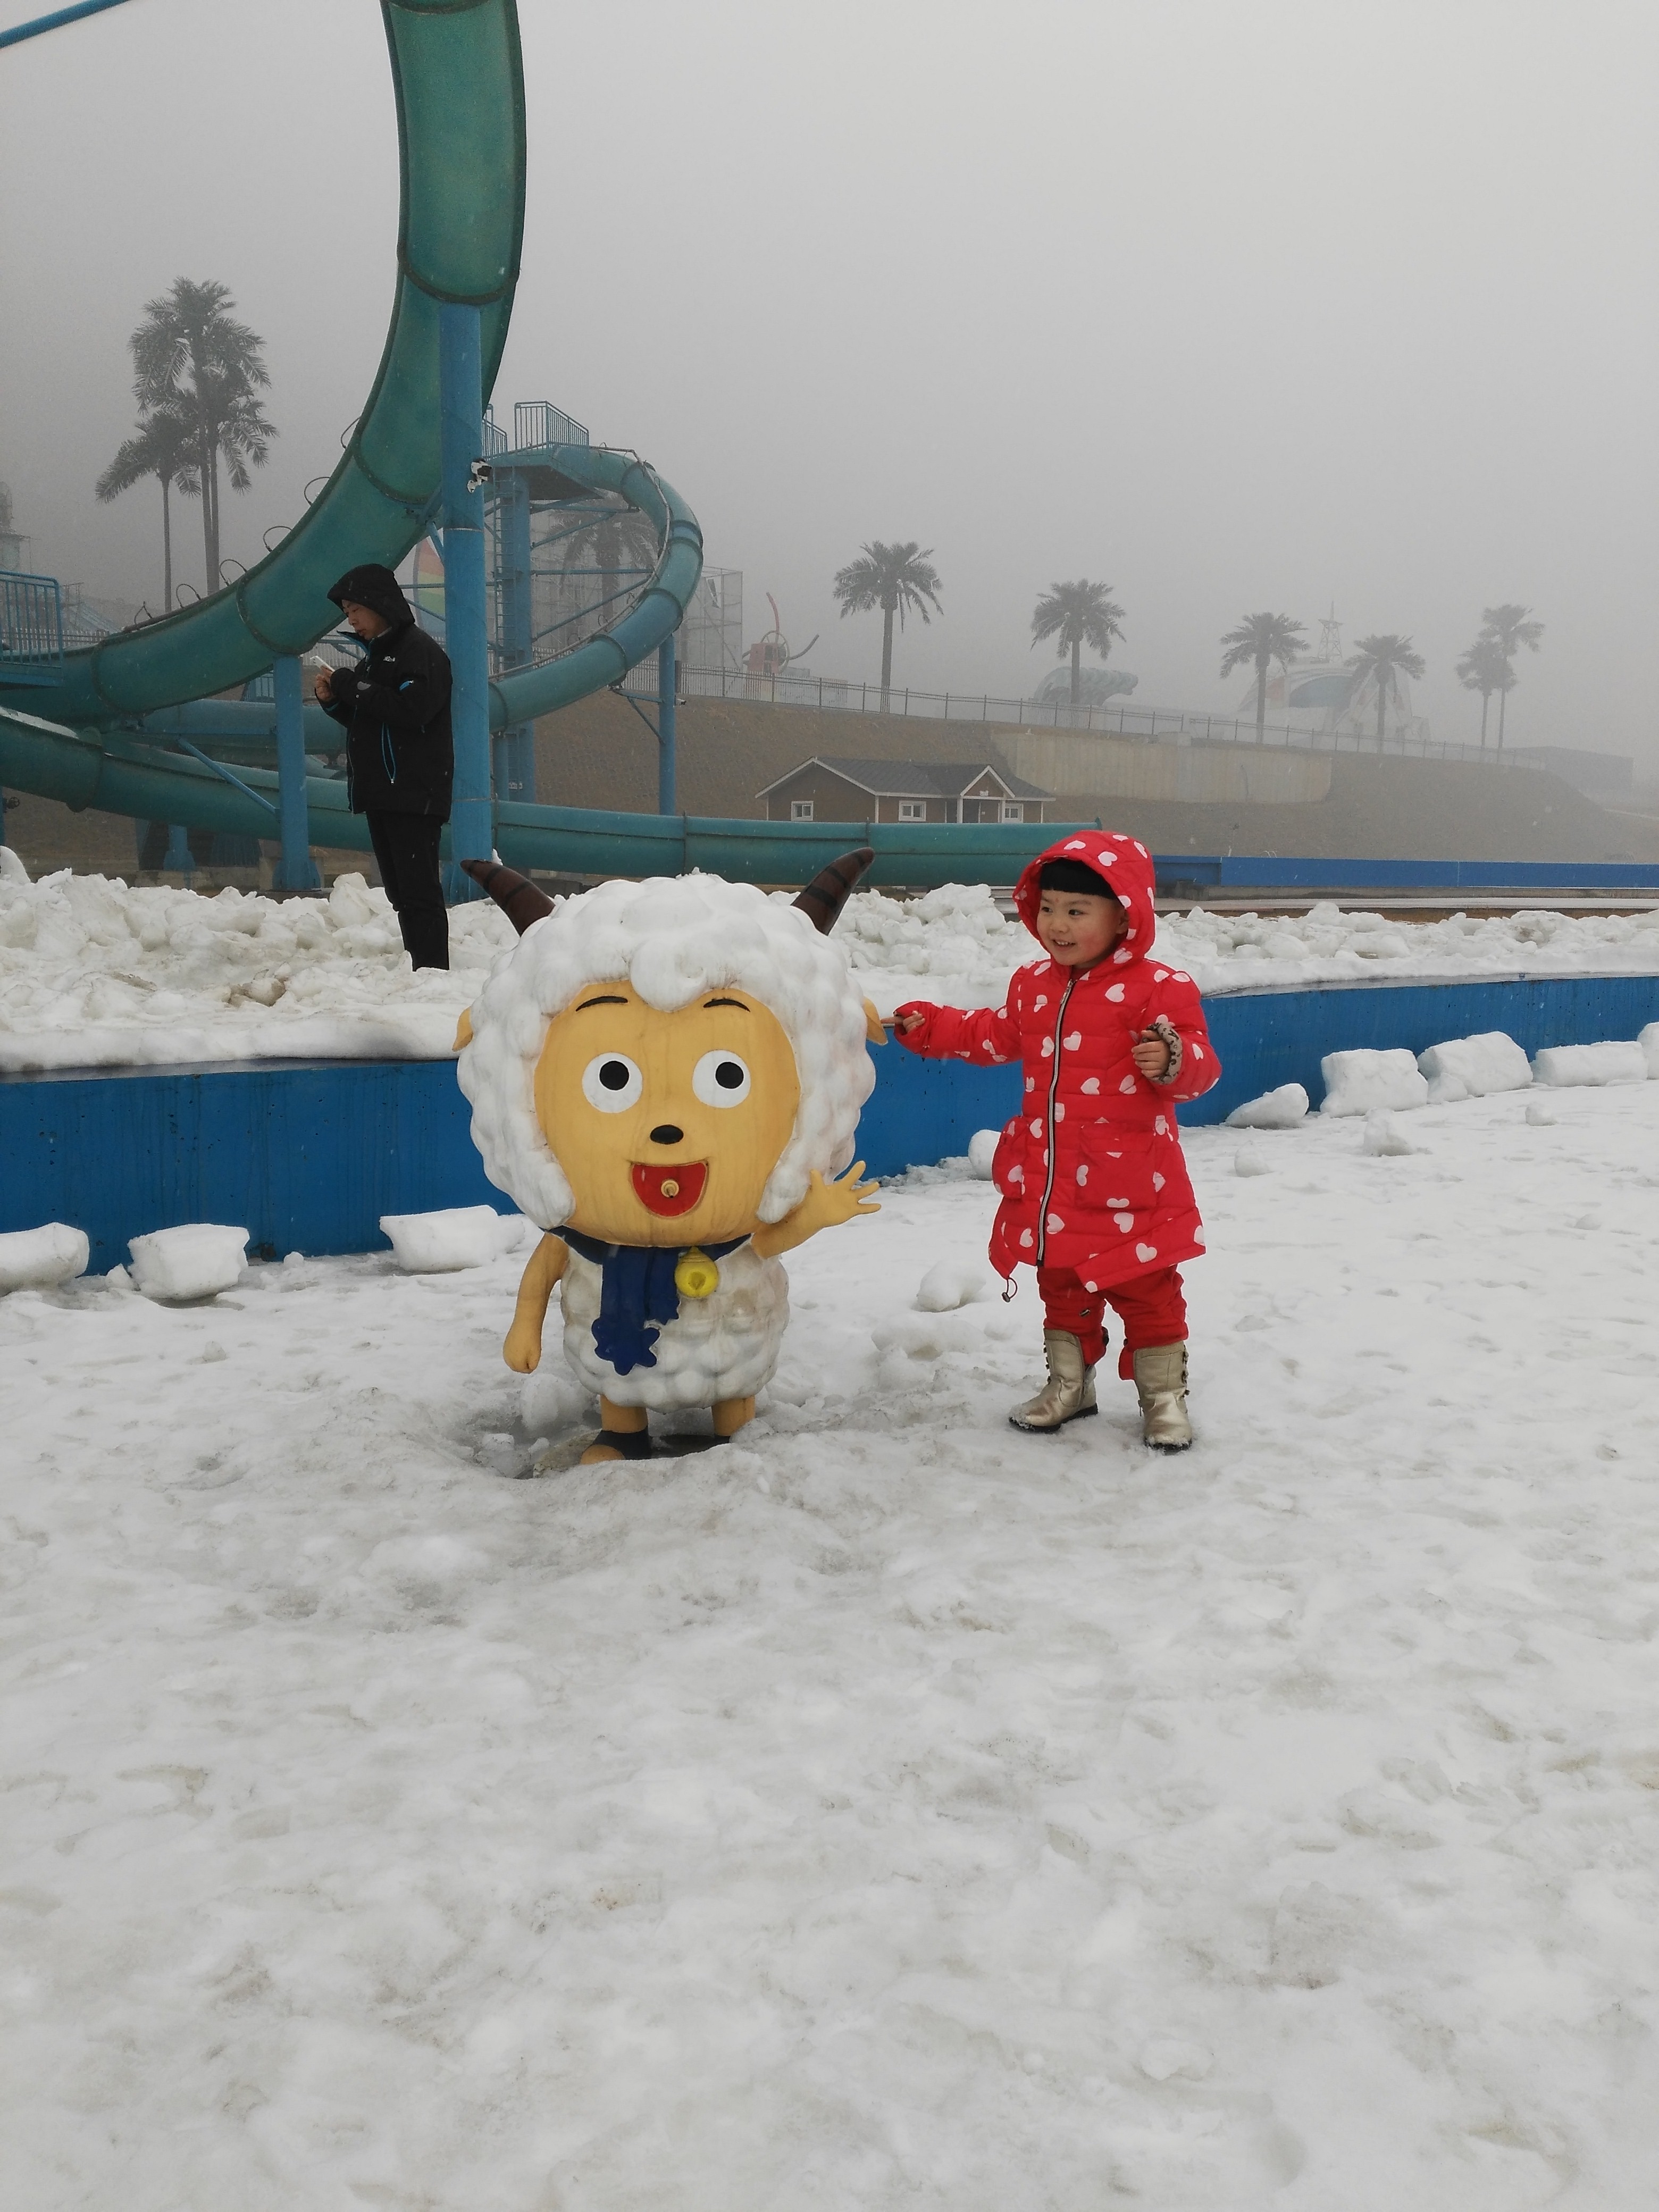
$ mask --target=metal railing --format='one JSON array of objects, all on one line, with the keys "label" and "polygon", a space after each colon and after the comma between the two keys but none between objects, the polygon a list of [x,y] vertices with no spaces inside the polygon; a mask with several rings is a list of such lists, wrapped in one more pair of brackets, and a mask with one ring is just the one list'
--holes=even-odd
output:
[{"label": "metal railing", "polygon": [[[884,696],[879,684],[783,674],[771,678],[744,671],[687,668],[679,671],[681,696],[757,701],[778,706],[998,725],[1033,731],[1062,731],[1122,737],[1143,743],[1184,741],[1257,745],[1255,719],[1112,702],[1073,708],[1067,701],[955,692],[935,694],[894,685]],[[1268,747],[1314,752],[1378,755],[1375,735],[1268,720],[1261,740]],[[1505,767],[1514,764],[1498,750],[1433,741],[1418,720],[1408,732],[1386,732],[1381,751],[1387,756],[1446,760]],[[623,689],[655,696],[656,674],[642,665],[629,673]]]},{"label": "metal railing", "polygon": [[0,571],[0,666],[16,678],[37,672],[42,677],[63,665],[64,649],[61,592],[57,579],[32,574]]}]

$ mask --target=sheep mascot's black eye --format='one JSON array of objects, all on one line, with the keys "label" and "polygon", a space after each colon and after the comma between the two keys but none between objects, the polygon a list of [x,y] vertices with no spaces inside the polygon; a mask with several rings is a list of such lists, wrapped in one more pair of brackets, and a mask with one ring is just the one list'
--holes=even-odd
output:
[{"label": "sheep mascot's black eye", "polygon": [[582,1091],[590,1103],[604,1113],[621,1112],[636,1104],[642,1093],[643,1081],[640,1067],[626,1055],[612,1053],[599,1055],[589,1062],[582,1076]]},{"label": "sheep mascot's black eye", "polygon": [[692,1087],[695,1096],[703,1103],[716,1107],[736,1106],[749,1097],[751,1085],[750,1070],[742,1058],[730,1051],[718,1050],[702,1054],[692,1073]]}]

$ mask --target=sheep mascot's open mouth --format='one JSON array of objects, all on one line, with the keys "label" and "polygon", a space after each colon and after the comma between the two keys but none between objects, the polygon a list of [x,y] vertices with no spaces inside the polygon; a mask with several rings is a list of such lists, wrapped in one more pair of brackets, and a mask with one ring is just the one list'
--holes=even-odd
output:
[{"label": "sheep mascot's open mouth", "polygon": [[773,1374],[788,1315],[787,1279],[778,1256],[823,1229],[878,1210],[852,1155],[858,1117],[875,1079],[866,1045],[884,1035],[828,932],[874,855],[866,848],[832,862],[792,902],[709,875],[613,883],[556,902],[498,863],[465,863],[520,933],[460,1025],[459,1074],[487,1174],[545,1231],[526,1270],[504,1351],[508,1365],[527,1373],[539,1363],[546,1310],[556,1286],[562,1304],[566,1358],[600,1400],[602,1426],[584,1462],[649,1455],[648,1411],[709,1407],[716,1437],[729,1437],[754,1417],[756,1395]]}]

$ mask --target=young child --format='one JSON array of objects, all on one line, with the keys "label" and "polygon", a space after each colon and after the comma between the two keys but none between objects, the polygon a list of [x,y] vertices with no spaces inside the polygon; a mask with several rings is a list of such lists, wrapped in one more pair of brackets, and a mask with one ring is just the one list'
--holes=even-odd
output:
[{"label": "young child", "polygon": [[1186,1409],[1186,1318],[1178,1264],[1203,1252],[1205,1241],[1179,1139],[1174,1107],[1209,1090],[1221,1073],[1191,977],[1152,959],[1154,867],[1145,846],[1116,832],[1082,831],[1057,842],[1024,871],[1014,894],[1017,908],[1047,956],[1016,971],[1004,1008],[967,1012],[915,1001],[898,1009],[894,1029],[908,1050],[989,1065],[1019,1056],[1024,1066],[1024,1108],[1004,1129],[993,1170],[1001,1201],[990,1239],[990,1259],[1006,1279],[1018,1264],[1035,1265],[1044,1307],[1048,1383],[1009,1418],[1019,1428],[1046,1432],[1097,1411],[1094,1370],[1104,1351],[1103,1307],[1110,1305],[1125,1327],[1119,1375],[1136,1382],[1146,1444],[1164,1452],[1185,1449],[1193,1439]]}]

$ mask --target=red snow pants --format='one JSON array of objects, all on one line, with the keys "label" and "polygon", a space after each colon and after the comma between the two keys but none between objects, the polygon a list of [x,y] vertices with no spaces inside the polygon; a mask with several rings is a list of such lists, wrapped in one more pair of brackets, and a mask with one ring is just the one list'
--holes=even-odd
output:
[{"label": "red snow pants", "polygon": [[1079,1339],[1085,1364],[1097,1364],[1105,1351],[1104,1309],[1109,1305],[1123,1324],[1125,1335],[1118,1370],[1122,1379],[1133,1379],[1133,1355],[1135,1351],[1186,1340],[1188,1333],[1179,1267],[1172,1267],[1143,1274],[1100,1291],[1089,1291],[1074,1270],[1042,1267],[1037,1271],[1038,1288],[1044,1304],[1046,1328],[1070,1333]]}]

